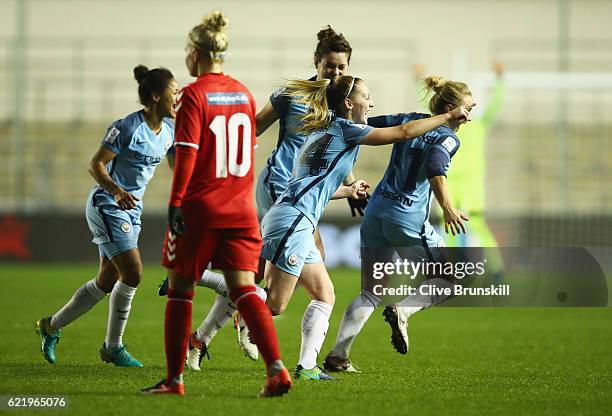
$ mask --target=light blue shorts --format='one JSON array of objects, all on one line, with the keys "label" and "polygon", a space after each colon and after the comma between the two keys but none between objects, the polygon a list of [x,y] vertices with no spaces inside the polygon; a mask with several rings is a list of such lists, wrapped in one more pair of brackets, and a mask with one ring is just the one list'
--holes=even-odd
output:
[{"label": "light blue shorts", "polygon": [[138,218],[134,218],[129,215],[127,211],[121,210],[117,206],[108,204],[95,205],[90,195],[86,205],[86,217],[88,225],[93,236],[92,242],[98,245],[100,257],[104,256],[110,259],[119,254],[138,246],[138,239],[141,228]]},{"label": "light blue shorts", "polygon": [[261,225],[263,240],[262,257],[269,261],[282,270],[299,278],[304,264],[323,263],[321,255],[315,244],[313,224],[298,210],[292,206],[284,204],[275,204],[263,218]]},{"label": "light blue shorts", "polygon": [[366,212],[360,230],[362,247],[366,248],[375,247],[423,247],[432,261],[437,255],[429,255],[435,249],[444,247],[444,241],[436,232],[429,222],[425,223],[422,232],[418,233],[411,230],[398,224],[387,221],[370,214]]},{"label": "light blue shorts", "polygon": [[266,174],[265,169],[260,175],[257,182],[255,195],[256,199],[257,213],[259,218],[262,219],[267,213],[274,204],[275,203],[269,190],[266,186],[264,182]]}]

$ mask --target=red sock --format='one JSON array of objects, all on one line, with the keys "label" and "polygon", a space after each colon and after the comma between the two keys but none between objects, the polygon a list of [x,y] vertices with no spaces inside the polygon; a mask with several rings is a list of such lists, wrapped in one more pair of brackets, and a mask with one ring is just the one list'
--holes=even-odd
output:
[{"label": "red sock", "polygon": [[165,342],[167,366],[167,373],[166,384],[169,385],[178,379],[182,379],[182,375],[184,368],[188,345],[191,327],[192,311],[192,299],[195,294],[191,291],[183,295],[176,294],[170,289],[168,292],[168,300],[166,305],[165,318]]},{"label": "red sock", "polygon": [[230,292],[230,297],[248,326],[252,338],[258,347],[267,368],[276,360],[280,360],[280,354],[277,336],[270,311],[266,304],[258,297],[254,286],[242,286]]}]

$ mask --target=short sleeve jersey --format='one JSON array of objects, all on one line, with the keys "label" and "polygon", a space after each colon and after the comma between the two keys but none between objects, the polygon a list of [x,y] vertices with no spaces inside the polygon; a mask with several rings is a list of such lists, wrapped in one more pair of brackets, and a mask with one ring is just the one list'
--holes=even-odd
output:
[{"label": "short sleeve jersey", "polygon": [[336,118],[326,130],[310,134],[301,149],[293,169],[293,173],[286,190],[280,197],[277,203],[292,205],[300,211],[316,226],[327,204],[346,176],[351,172],[359,151],[359,142],[374,128],[361,124],[357,124],[342,118]]},{"label": "short sleeve jersey", "polygon": [[243,228],[257,226],[258,222],[253,198],[255,131],[255,103],[251,93],[245,86],[231,77],[222,73],[209,73],[201,76],[182,90],[177,106],[177,113],[175,142],[177,146],[188,146],[198,150],[194,169],[182,202],[183,211],[190,221],[212,228]]},{"label": "short sleeve jersey", "polygon": [[[139,216],[142,211],[142,198],[149,182],[153,176],[156,168],[172,147],[174,138],[174,126],[171,119],[164,119],[160,131],[156,134],[150,129],[145,120],[143,111],[141,110],[116,121],[110,125],[101,143],[106,148],[117,155],[107,164],[106,168],[109,175],[115,183],[138,199],[136,207],[128,212],[133,216]],[[96,205],[102,205],[107,204],[116,205],[114,197],[97,184],[94,196]]]},{"label": "short sleeve jersey", "polygon": [[[366,215],[372,215],[407,228],[417,234],[423,232],[425,223],[428,219],[431,205],[432,192],[428,179],[427,164],[434,149],[443,152],[447,157],[448,163],[443,167],[444,174],[449,170],[450,160],[457,151],[460,145],[459,140],[453,131],[446,126],[441,126],[415,139],[394,144],[389,163],[383,178],[376,188],[368,204]],[[427,115],[415,113],[390,115],[386,116],[386,127],[404,124],[410,121],[427,117]]]},{"label": "short sleeve jersey", "polygon": [[264,184],[269,192],[273,200],[276,200],[281,193],[285,190],[290,179],[294,164],[300,149],[306,140],[306,136],[297,131],[302,118],[306,113],[308,109],[306,105],[299,103],[293,98],[284,94],[287,88],[283,87],[275,91],[270,97],[270,102],[279,117],[279,133],[276,147],[271,155],[266,162],[266,166],[260,175],[264,175]]}]

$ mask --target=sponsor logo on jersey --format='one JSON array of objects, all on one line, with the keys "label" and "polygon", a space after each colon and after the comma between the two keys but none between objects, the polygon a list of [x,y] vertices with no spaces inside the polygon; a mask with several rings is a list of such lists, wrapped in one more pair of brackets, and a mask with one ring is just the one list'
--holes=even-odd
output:
[{"label": "sponsor logo on jersey", "polygon": [[131,230],[131,225],[129,223],[125,222],[123,222],[120,227],[122,232],[127,233],[129,233]]},{"label": "sponsor logo on jersey", "polygon": [[292,266],[293,266],[297,265],[298,261],[298,259],[297,255],[293,254],[288,257],[288,263]]},{"label": "sponsor logo on jersey", "polygon": [[457,144],[454,138],[450,137],[447,137],[445,141],[442,144],[442,146],[446,148],[448,152],[452,152],[454,148],[458,145]]},{"label": "sponsor logo on jersey", "polygon": [[165,155],[165,154],[161,156],[152,156],[144,155],[139,153],[135,153],[135,156],[137,160],[148,166],[149,165],[156,165],[160,163],[163,159]]},{"label": "sponsor logo on jersey", "polygon": [[414,201],[408,198],[402,194],[388,191],[386,190],[382,190],[381,194],[383,197],[391,200],[400,202],[403,206],[404,205],[411,207]]},{"label": "sponsor logo on jersey", "polygon": [[249,104],[248,96],[244,93],[208,93],[206,94],[208,105],[228,105],[245,104]]},{"label": "sponsor logo on jersey", "polygon": [[113,144],[116,140],[120,132],[116,127],[111,127],[108,131],[104,139],[107,143]]}]

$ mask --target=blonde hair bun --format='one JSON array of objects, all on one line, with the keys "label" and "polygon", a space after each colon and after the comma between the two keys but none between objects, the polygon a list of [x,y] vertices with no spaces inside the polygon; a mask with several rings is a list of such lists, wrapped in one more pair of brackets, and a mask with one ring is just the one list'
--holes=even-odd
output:
[{"label": "blonde hair bun", "polygon": [[203,17],[202,21],[202,25],[212,32],[218,33],[221,32],[225,32],[229,23],[228,19],[220,10],[216,10]]},{"label": "blonde hair bun", "polygon": [[429,76],[423,79],[426,88],[432,90],[437,93],[441,91],[444,86],[447,82],[447,80],[441,77],[437,76]]}]

